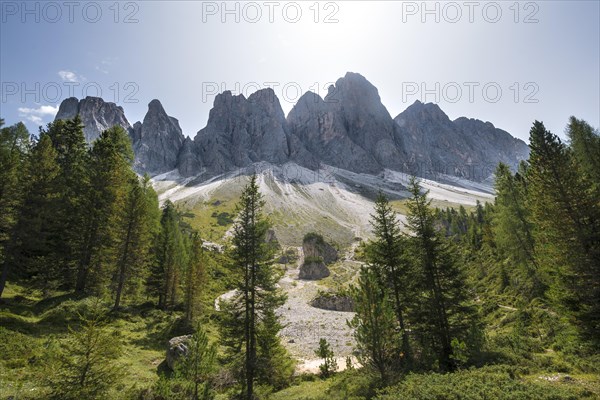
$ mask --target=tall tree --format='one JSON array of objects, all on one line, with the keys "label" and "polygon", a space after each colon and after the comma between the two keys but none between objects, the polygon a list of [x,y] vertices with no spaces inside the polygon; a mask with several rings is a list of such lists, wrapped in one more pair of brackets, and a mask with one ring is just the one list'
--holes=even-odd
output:
[{"label": "tall tree", "polygon": [[66,289],[73,289],[75,282],[75,275],[82,245],[82,240],[85,236],[84,229],[86,225],[87,205],[86,198],[89,194],[90,176],[92,171],[90,169],[88,148],[83,131],[83,125],[78,115],[72,120],[58,120],[48,124],[45,133],[52,139],[52,143],[57,153],[57,162],[60,167],[60,173],[57,180],[58,190],[61,194],[60,205],[56,212],[55,217],[63,232],[57,251],[57,258],[61,272],[62,286]]},{"label": "tall tree", "polygon": [[434,227],[435,218],[425,191],[423,194],[417,178],[412,177],[408,188],[412,195],[408,202],[407,226],[412,234],[412,254],[416,268],[414,279],[419,288],[420,295],[414,299],[420,305],[411,311],[415,329],[421,337],[429,337],[434,350],[438,355],[439,365],[442,370],[451,371],[456,368],[453,355],[452,338],[462,339],[473,324],[474,310],[468,304],[468,294],[465,280],[462,272],[458,266],[450,244]]},{"label": "tall tree", "polygon": [[131,168],[133,160],[133,153],[129,137],[122,127],[116,126],[103,132],[90,151],[90,186],[86,196],[84,226],[77,268],[77,275],[75,288],[76,292],[84,292],[90,288],[94,291],[99,292],[105,288],[117,259],[118,249],[117,231],[119,212],[125,205],[127,194],[127,189],[134,173]]},{"label": "tall tree", "polygon": [[12,230],[17,220],[18,209],[22,201],[24,192],[22,190],[25,183],[25,172],[27,156],[30,150],[30,136],[24,124],[19,123],[11,127],[3,127],[4,121],[0,118],[0,266],[2,266],[2,271],[0,277],[0,298],[3,292],[8,273],[9,264],[5,259],[6,246],[8,245]]},{"label": "tall tree", "polygon": [[349,326],[355,329],[355,335],[362,365],[371,367],[378,372],[383,383],[388,383],[389,379],[397,360],[397,334],[395,328],[396,322],[394,312],[388,299],[387,291],[382,291],[380,278],[373,268],[362,267],[358,280],[358,286],[352,290],[356,314],[353,320],[349,322]]},{"label": "tall tree", "polygon": [[115,278],[116,283],[114,309],[119,307],[123,292],[127,285],[131,287],[138,283],[147,271],[150,263],[151,248],[158,224],[158,202],[156,193],[151,184],[150,179],[147,175],[140,181],[135,175],[131,178],[129,191],[124,208],[119,219],[118,235],[119,245],[117,267]]},{"label": "tall tree", "polygon": [[207,261],[202,246],[202,241],[198,233],[194,231],[191,238],[191,247],[189,259],[187,264],[185,284],[185,317],[188,323],[192,324],[201,312],[200,305],[200,296],[202,288],[206,282],[206,265]]},{"label": "tall tree", "polygon": [[[239,365],[242,382],[242,397],[251,400],[254,396],[254,382],[260,374],[258,360],[258,349],[259,335],[265,331],[272,335],[280,329],[274,310],[285,303],[285,298],[276,287],[276,278],[272,265],[273,252],[266,242],[266,236],[269,225],[262,215],[263,200],[258,188],[257,179],[254,174],[242,193],[238,206],[238,218],[234,226],[232,264],[236,290],[236,294],[224,311],[227,315],[223,318],[222,331],[232,356],[243,355],[243,361]],[[263,349],[263,354],[269,354],[269,349]],[[266,341],[262,343],[269,345],[273,341]]]},{"label": "tall tree", "polygon": [[388,198],[380,191],[375,204],[375,212],[371,217],[371,224],[373,228],[374,239],[368,248],[367,256],[369,263],[377,273],[382,290],[390,291],[390,298],[393,302],[393,307],[396,317],[402,343],[398,348],[401,352],[400,357],[403,361],[410,360],[411,354],[406,318],[406,306],[411,295],[411,286],[409,277],[409,265],[405,256],[405,241],[402,235],[397,215],[392,209]]},{"label": "tall tree", "polygon": [[[520,293],[530,299],[543,295],[545,289],[540,276],[542,272],[539,267],[536,254],[536,249],[533,232],[534,228],[531,218],[531,214],[527,206],[527,186],[524,173],[527,169],[523,163],[518,174],[514,175],[506,164],[500,163],[495,173],[496,207],[492,225],[497,247],[502,256],[509,261],[509,265],[515,265],[514,275],[520,276],[524,282],[519,283]],[[520,273],[520,269],[524,270],[524,274]]]},{"label": "tall tree", "polygon": [[156,247],[156,263],[150,278],[149,285],[150,290],[153,294],[158,295],[158,307],[162,309],[169,309],[174,307],[178,299],[178,295],[182,278],[181,274],[187,262],[187,255],[185,238],[180,226],[180,217],[173,203],[167,200],[163,206],[159,232]]},{"label": "tall tree", "polygon": [[[584,332],[597,341],[597,332],[600,327],[600,205],[595,183],[589,178],[594,168],[590,162],[581,161],[582,155],[578,156],[555,135],[547,130],[541,122],[535,121],[530,133],[530,166],[528,170],[528,179],[531,196],[535,201],[530,202],[536,227],[536,235],[544,250],[542,255],[545,264],[552,267],[551,272],[555,277],[552,293],[561,300],[578,315]],[[586,127],[574,120],[569,129],[576,142],[577,131]]]}]

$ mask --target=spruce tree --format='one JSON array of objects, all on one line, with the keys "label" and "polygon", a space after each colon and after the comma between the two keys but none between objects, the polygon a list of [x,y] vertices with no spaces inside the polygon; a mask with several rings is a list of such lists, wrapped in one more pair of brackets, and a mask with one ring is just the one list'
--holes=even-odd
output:
[{"label": "spruce tree", "polygon": [[182,278],[182,272],[187,262],[187,255],[185,238],[180,226],[180,217],[173,203],[167,200],[163,206],[159,232],[155,249],[156,259],[152,273],[149,280],[149,288],[150,292],[158,297],[158,307],[164,310],[173,308],[177,304]]},{"label": "spruce tree", "polygon": [[185,317],[188,323],[192,324],[199,315],[201,311],[200,302],[200,298],[201,292],[206,283],[206,266],[207,260],[202,247],[202,241],[198,233],[193,232],[190,242],[191,247],[190,254],[186,270],[185,289]]},{"label": "spruce tree", "polygon": [[409,267],[405,255],[405,241],[402,235],[397,215],[392,209],[386,196],[380,191],[375,204],[375,212],[371,217],[371,223],[375,237],[368,248],[367,257],[369,264],[375,269],[381,289],[390,293],[388,297],[392,300],[392,304],[396,317],[402,343],[397,347],[401,353],[397,355],[404,361],[410,360],[410,348],[406,317],[406,306],[411,295],[411,286],[409,278]]},{"label": "spruce tree", "polygon": [[9,262],[5,258],[6,252],[14,226],[17,221],[19,208],[23,199],[24,192],[23,188],[26,182],[25,177],[26,160],[30,149],[30,136],[24,124],[19,123],[11,127],[3,127],[4,121],[0,118],[0,266],[2,270],[0,277],[0,296],[1,298],[9,270]]},{"label": "spruce tree", "polygon": [[157,228],[158,218],[158,202],[156,193],[152,187],[148,175],[140,181],[136,176],[132,176],[126,202],[119,219],[118,238],[119,242],[118,259],[115,274],[116,287],[114,309],[118,309],[124,289],[129,288],[129,292],[134,292],[133,288],[137,286],[147,272],[151,261],[151,248]]},{"label": "spruce tree", "polygon": [[[514,275],[520,275],[524,282],[519,285],[520,293],[530,299],[544,295],[545,288],[541,279],[541,273],[536,254],[536,249],[533,232],[534,228],[529,210],[527,206],[527,197],[525,177],[522,173],[513,174],[506,164],[500,163],[495,173],[496,207],[492,225],[496,244],[501,256],[509,261],[509,265],[515,266]],[[525,172],[526,166],[522,165],[521,172]]]},{"label": "spruce tree", "polygon": [[62,288],[71,290],[75,285],[75,275],[82,245],[82,240],[85,236],[84,229],[86,225],[87,205],[86,198],[89,194],[90,177],[91,171],[88,147],[84,137],[83,128],[80,117],[76,116],[73,120],[58,120],[48,124],[45,132],[52,140],[53,145],[57,153],[57,162],[61,168],[57,183],[60,194],[60,206],[57,211],[55,217],[63,232],[57,251],[57,258],[61,272]]},{"label": "spruce tree", "polygon": [[[414,329],[424,343],[429,341],[433,350],[437,353],[440,369],[444,371],[453,371],[456,367],[453,357],[452,338],[462,340],[474,323],[474,310],[469,304],[465,278],[457,263],[456,257],[449,242],[435,229],[435,218],[425,191],[423,194],[417,178],[412,177],[408,188],[412,195],[408,202],[407,225],[411,233],[411,254],[416,268],[413,277],[417,286],[419,295],[414,298],[415,304],[411,311]],[[464,209],[459,212],[466,215]]]},{"label": "spruce tree", "polygon": [[8,253],[4,265],[5,269],[10,265],[19,266],[18,270],[14,271],[17,276],[28,279],[35,286],[47,291],[56,286],[58,277],[56,251],[62,233],[55,217],[59,204],[60,195],[57,184],[60,168],[57,162],[57,154],[52,145],[51,138],[43,133],[28,158],[25,176],[23,183],[24,198],[18,213],[18,219],[12,235]]},{"label": "spruce tree", "polygon": [[369,267],[362,267],[358,280],[358,286],[352,289],[356,315],[349,323],[350,327],[355,329],[354,335],[356,339],[360,360],[363,365],[373,368],[379,375],[383,384],[387,383],[397,362],[397,334],[395,328],[397,321],[386,291],[381,290],[380,278],[374,269]]},{"label": "spruce tree", "polygon": [[[273,354],[271,346],[277,345],[276,334],[281,328],[274,310],[285,303],[285,298],[276,287],[276,277],[272,266],[273,250],[266,242],[266,235],[269,225],[262,215],[263,200],[258,188],[257,179],[254,174],[242,193],[238,206],[238,218],[234,226],[232,258],[232,266],[236,291],[236,295],[223,310],[225,314],[222,324],[222,334],[229,349],[228,353],[238,371],[242,387],[241,396],[249,400],[254,398],[254,383],[261,375],[260,370],[265,361],[269,361],[267,365],[274,360],[263,360],[259,365],[259,342],[268,347],[261,350],[263,355]],[[270,334],[270,340],[261,340],[261,334]]]},{"label": "spruce tree", "polygon": [[[590,178],[593,168],[592,164],[579,160],[585,157],[566,146],[556,135],[546,130],[542,122],[535,121],[530,133],[530,165],[527,176],[531,198],[530,206],[536,226],[535,236],[545,250],[541,255],[548,272],[554,277],[551,293],[553,298],[559,299],[573,311],[581,323],[584,333],[591,339],[597,342],[597,333],[600,326],[600,205],[595,184]],[[572,120],[573,137],[577,136],[576,129],[585,129]]]},{"label": "spruce tree", "polygon": [[89,189],[86,194],[84,224],[77,268],[75,291],[82,293],[90,290],[99,293],[105,290],[118,259],[118,225],[120,212],[125,206],[129,184],[134,173],[131,168],[133,157],[130,140],[123,128],[118,125],[105,131],[101,135],[94,143],[90,153],[89,177],[90,181]]},{"label": "spruce tree", "polygon": [[113,362],[121,355],[121,344],[106,326],[106,316],[98,302],[92,306],[90,314],[80,316],[80,326],[76,329],[69,328],[69,334],[59,353],[54,356],[55,361],[50,365],[51,371],[48,377],[51,393],[50,398],[59,400],[106,399],[110,389],[115,387],[123,376],[123,370]]}]

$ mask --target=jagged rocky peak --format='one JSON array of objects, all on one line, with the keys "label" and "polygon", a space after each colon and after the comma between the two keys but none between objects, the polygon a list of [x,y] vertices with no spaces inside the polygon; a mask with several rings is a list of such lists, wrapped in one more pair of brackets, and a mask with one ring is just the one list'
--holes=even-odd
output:
[{"label": "jagged rocky peak", "polygon": [[459,118],[452,122],[437,104],[416,102],[395,118],[397,133],[405,151],[409,166],[415,174],[443,180],[443,175],[453,175],[476,181],[482,181],[490,178],[497,164],[501,161],[516,169],[520,160],[527,158],[529,148],[523,141],[514,138],[505,131],[495,128],[492,124],[477,120],[465,118]]},{"label": "jagged rocky peak", "polygon": [[390,115],[381,102],[377,89],[360,74],[348,72],[344,77],[339,79],[330,88],[324,99],[313,93],[305,93],[291,111],[287,119],[291,132],[303,142],[307,150],[320,159],[323,163],[357,172],[377,173],[385,167],[396,168],[400,166],[402,155],[394,139],[394,123]]},{"label": "jagged rocky peak", "polygon": [[142,123],[138,122],[134,124],[132,136],[134,152],[136,156],[135,165],[136,170],[151,173],[162,173],[177,168],[179,155],[181,149],[184,142],[184,136],[180,127],[178,120],[168,115],[159,100],[154,99],[148,105],[148,110],[144,118]]},{"label": "jagged rocky peak", "polygon": [[79,114],[84,125],[84,132],[85,138],[88,143],[92,143],[100,136],[101,132],[114,126],[118,125],[129,131],[133,129],[125,116],[123,108],[111,102],[105,102],[102,98],[89,96],[80,100],[74,97],[66,99],[61,103],[57,114],[54,120],[71,119]]},{"label": "jagged rocky peak", "polygon": [[290,152],[286,130],[285,116],[278,99],[272,89],[264,89],[254,93],[247,99],[242,95],[232,95],[231,91],[226,91],[216,96],[211,110],[209,114],[209,119],[206,127],[199,131],[194,140],[204,167],[214,173],[226,172],[234,168],[247,166],[255,162],[264,161],[278,164],[288,161]]}]

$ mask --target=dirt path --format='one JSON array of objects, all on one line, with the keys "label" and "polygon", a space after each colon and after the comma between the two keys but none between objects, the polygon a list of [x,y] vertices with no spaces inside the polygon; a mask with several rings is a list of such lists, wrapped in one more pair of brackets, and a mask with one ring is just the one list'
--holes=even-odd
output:
[{"label": "dirt path", "polygon": [[325,338],[330,343],[335,355],[338,359],[339,370],[345,369],[345,358],[351,355],[354,345],[353,331],[348,326],[346,321],[353,318],[355,313],[331,311],[314,308],[308,304],[317,294],[320,287],[318,281],[298,280],[299,266],[303,264],[304,258],[302,247],[298,248],[299,258],[295,265],[289,266],[285,274],[279,282],[282,289],[288,296],[286,304],[278,310],[284,327],[280,335],[284,344],[292,356],[299,361],[297,371],[302,372],[317,372],[321,360],[317,359],[314,352],[318,347],[320,338]]},{"label": "dirt path", "polygon": [[[346,322],[354,317],[354,313],[324,310],[312,307],[308,304],[317,294],[320,287],[317,281],[311,281],[298,279],[299,267],[304,261],[303,247],[298,247],[299,260],[293,265],[289,265],[284,275],[278,283],[283,291],[287,294],[288,298],[285,304],[277,310],[279,316],[284,327],[280,334],[282,342],[289,352],[291,356],[298,360],[297,373],[318,373],[322,360],[317,358],[314,353],[318,347],[320,338],[324,338],[329,342],[337,360],[339,371],[346,368],[346,356],[351,356],[354,345],[353,331]],[[217,297],[214,307],[218,310],[219,300],[226,300],[234,295],[234,290]],[[357,365],[357,360],[353,358],[353,364]]]}]

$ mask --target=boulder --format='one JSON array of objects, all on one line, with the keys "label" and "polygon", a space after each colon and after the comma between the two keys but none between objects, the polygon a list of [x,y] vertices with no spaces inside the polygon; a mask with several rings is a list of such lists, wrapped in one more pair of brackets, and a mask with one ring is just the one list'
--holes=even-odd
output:
[{"label": "boulder", "polygon": [[354,312],[354,305],[353,300],[350,296],[337,294],[330,294],[326,293],[319,296],[312,300],[309,304],[313,307],[326,310],[348,312]]},{"label": "boulder", "polygon": [[299,271],[299,278],[309,280],[317,280],[322,279],[330,275],[330,271],[322,260],[318,259],[309,259],[304,262]]},{"label": "boulder", "polygon": [[170,339],[168,343],[168,347],[166,353],[166,360],[168,367],[173,371],[177,362],[181,357],[186,357],[188,350],[188,343],[192,336],[193,335],[183,335],[185,336],[180,336]]},{"label": "boulder", "polygon": [[306,259],[313,258],[321,258],[325,264],[330,264],[334,262],[338,259],[338,253],[336,249],[325,241],[321,235],[314,233],[309,233],[304,237],[303,244],[303,251]]}]

